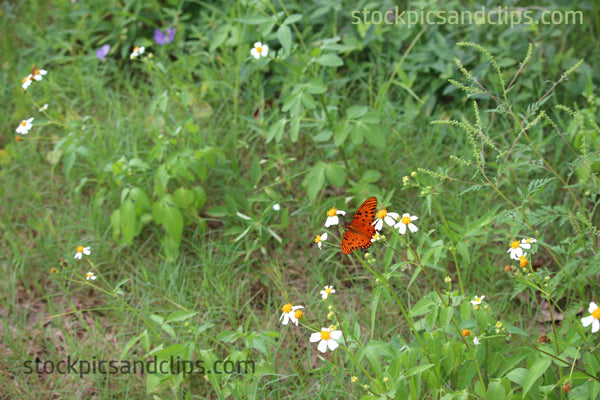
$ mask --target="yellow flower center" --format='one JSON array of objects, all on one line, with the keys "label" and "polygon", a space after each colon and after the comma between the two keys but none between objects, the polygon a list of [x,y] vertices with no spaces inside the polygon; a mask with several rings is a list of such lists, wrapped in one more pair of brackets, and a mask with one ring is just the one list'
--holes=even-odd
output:
[{"label": "yellow flower center", "polygon": [[314,241],[315,243],[319,243],[321,240],[321,235],[316,235],[314,239]]},{"label": "yellow flower center", "polygon": [[263,52],[262,51],[262,47],[261,46],[257,46],[259,47],[256,47],[256,49],[258,52],[259,53]]},{"label": "yellow flower center", "polygon": [[406,225],[408,225],[411,221],[411,220],[409,216],[406,216],[401,218],[401,222]]},{"label": "yellow flower center", "polygon": [[289,313],[292,309],[292,304],[290,303],[286,304],[280,309],[285,313]]},{"label": "yellow flower center", "polygon": [[329,217],[334,217],[337,213],[337,209],[335,208],[331,208],[331,209],[327,211],[328,218]]},{"label": "yellow flower center", "polygon": [[519,266],[523,268],[527,266],[528,265],[528,261],[525,256],[520,256],[519,261],[520,259]]},{"label": "yellow flower center", "polygon": [[56,273],[57,272],[56,268],[51,268],[50,272],[52,273]]},{"label": "yellow flower center", "polygon": [[462,332],[462,336],[465,337],[469,336],[472,333],[467,329],[463,329]]},{"label": "yellow flower center", "polygon": [[303,313],[301,310],[296,310],[295,313],[295,318],[299,320],[302,317]]},{"label": "yellow flower center", "polygon": [[600,319],[600,308],[596,308],[591,314],[595,319]]},{"label": "yellow flower center", "polygon": [[78,246],[76,250],[78,254],[79,253],[82,253],[84,249],[84,247],[82,246]]},{"label": "yellow flower center", "polygon": [[383,219],[387,214],[387,210],[385,209],[380,209],[376,214],[376,218],[381,219]]},{"label": "yellow flower center", "polygon": [[526,239],[525,242],[529,244],[530,242],[531,244],[532,239],[530,238],[528,239]]},{"label": "yellow flower center", "polygon": [[26,126],[27,124],[28,123],[24,120],[22,121],[21,121],[20,125],[22,126]]},{"label": "yellow flower center", "polygon": [[38,69],[35,70],[35,75],[38,75],[42,72]]},{"label": "yellow flower center", "polygon": [[29,80],[29,76],[25,77],[22,79],[23,84],[24,83]]},{"label": "yellow flower center", "polygon": [[518,248],[520,244],[520,242],[515,240],[516,241],[511,242],[510,246],[514,249]]},{"label": "yellow flower center", "polygon": [[17,142],[21,141],[21,137],[20,136],[16,136],[15,139]]},{"label": "yellow flower center", "polygon": [[324,291],[328,294],[330,294],[332,289],[330,288],[326,288]]},{"label": "yellow flower center", "polygon": [[87,277],[91,277],[89,278],[93,277],[94,274],[92,272],[88,272],[87,274],[86,272]]},{"label": "yellow flower center", "polygon": [[137,46],[135,46],[133,50],[135,52],[139,50],[139,47]]},{"label": "yellow flower center", "polygon": [[325,330],[327,331],[321,331],[320,333],[322,341],[323,340],[329,340],[331,336],[329,331]]}]

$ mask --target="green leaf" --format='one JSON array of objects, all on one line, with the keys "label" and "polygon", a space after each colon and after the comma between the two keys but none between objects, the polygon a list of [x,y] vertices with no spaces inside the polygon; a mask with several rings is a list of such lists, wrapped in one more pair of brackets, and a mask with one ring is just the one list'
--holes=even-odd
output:
[{"label": "green leaf", "polygon": [[272,22],[271,18],[267,16],[261,15],[257,15],[259,16],[249,16],[238,18],[235,20],[244,24],[253,25],[259,25],[264,24],[268,22]]},{"label": "green leaf", "polygon": [[296,13],[289,16],[284,20],[283,25],[288,25],[296,22],[302,19],[303,15],[301,14]]},{"label": "green leaf", "polygon": [[383,131],[381,131],[378,125],[367,124],[363,126],[365,126],[365,130],[364,135],[368,142],[372,145],[378,148],[382,149],[386,147],[385,135]]},{"label": "green leaf", "polygon": [[315,201],[318,193],[322,188],[324,183],[325,177],[325,171],[324,173],[325,164],[322,162],[318,162],[308,173],[303,181],[302,185],[306,188],[309,197],[311,201]]},{"label": "green leaf", "polygon": [[550,359],[537,359],[528,371],[522,386],[523,386],[523,398],[534,384],[545,372],[549,368],[552,363]]},{"label": "green leaf", "polygon": [[348,121],[344,121],[344,122],[338,125],[337,126],[334,132],[334,146],[339,147],[344,144],[350,132],[350,130],[351,126],[350,126]]},{"label": "green leaf", "polygon": [[195,200],[195,196],[194,192],[190,189],[185,188],[181,187],[174,191],[173,196],[174,201],[178,208],[183,209],[187,208],[193,204]]},{"label": "green leaf", "polygon": [[305,88],[306,93],[313,94],[318,94],[325,93],[327,90],[327,86],[318,78],[311,78],[306,84],[306,90]]},{"label": "green leaf", "polygon": [[151,201],[149,197],[144,190],[138,187],[134,187],[129,191],[129,196],[136,206],[141,208],[145,210],[151,210]]},{"label": "green leaf", "polygon": [[344,65],[343,61],[340,57],[336,55],[331,53],[321,55],[317,61],[320,65],[327,67],[338,67]]},{"label": "green leaf", "polygon": [[300,126],[300,121],[301,121],[300,117],[296,117],[291,121],[290,128],[290,132],[289,130],[290,135],[290,139],[292,143],[293,143],[297,142],[299,134]]},{"label": "green leaf", "polygon": [[408,369],[403,375],[407,377],[420,373],[429,369],[435,365],[436,364],[432,364],[428,363],[430,364],[424,364],[413,367]]},{"label": "green leaf", "polygon": [[181,310],[179,311],[174,312],[168,316],[166,320],[169,321],[177,322],[186,320],[199,313],[195,311],[189,311]]},{"label": "green leaf", "polygon": [[280,142],[282,139],[285,127],[286,124],[288,120],[285,118],[281,118],[281,119],[271,126],[267,134],[266,138],[266,142],[268,143],[275,138],[276,142]]},{"label": "green leaf", "polygon": [[487,393],[487,399],[492,400],[503,400],[506,398],[505,395],[505,390],[503,386],[498,382],[490,382]]},{"label": "green leaf", "polygon": [[131,348],[141,339],[146,336],[147,338],[147,332],[145,329],[141,334],[134,337],[129,340],[125,345],[122,350],[120,354],[119,360],[123,360]]},{"label": "green leaf", "polygon": [[180,244],[183,230],[183,218],[179,209],[175,206],[175,202],[172,196],[167,193],[164,197],[154,203],[152,209],[152,215],[154,220],[162,225],[168,235],[175,243]]},{"label": "green leaf", "polygon": [[325,142],[329,140],[330,140],[333,135],[333,132],[330,130],[326,129],[321,132],[313,137],[313,140],[316,142]]},{"label": "green leaf", "polygon": [[368,110],[368,106],[360,105],[355,105],[350,107],[346,110],[346,114],[348,118],[353,119],[357,119],[361,117],[366,114]]},{"label": "green leaf", "polygon": [[130,198],[126,198],[121,205],[120,210],[120,214],[119,218],[120,224],[120,229],[123,236],[123,240],[125,245],[130,245],[132,242],[136,234],[136,211],[135,206],[133,202]]},{"label": "green leaf", "polygon": [[278,40],[283,48],[286,54],[289,54],[291,49],[292,44],[292,40],[291,31],[289,27],[285,25],[281,25],[277,31],[276,35]]},{"label": "green leaf", "polygon": [[326,164],[325,171],[325,175],[327,179],[333,186],[338,187],[343,187],[345,184],[345,176],[346,178],[345,170],[340,166],[336,164]]},{"label": "green leaf", "polygon": [[256,184],[258,183],[262,176],[260,161],[259,157],[254,156],[251,163],[249,171],[250,177],[253,183]]},{"label": "green leaf", "polygon": [[410,311],[410,316],[415,317],[426,314],[430,313],[436,305],[435,306],[435,302],[428,297],[423,297],[414,305]]}]

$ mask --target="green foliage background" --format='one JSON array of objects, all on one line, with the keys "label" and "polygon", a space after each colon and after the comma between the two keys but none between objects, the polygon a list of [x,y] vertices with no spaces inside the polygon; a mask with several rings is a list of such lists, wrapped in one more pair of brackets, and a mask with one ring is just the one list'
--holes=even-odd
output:
[{"label": "green foliage background", "polygon": [[[395,10],[492,10],[500,4],[469,1],[369,2],[320,1],[308,2],[84,1],[36,2],[2,2],[0,93],[0,195],[2,323],[0,391],[8,398],[61,398],[74,393],[87,398],[468,398],[594,398],[599,393],[597,338],[579,323],[598,293],[599,199],[598,57],[600,5],[592,1],[501,4],[505,12],[528,13],[538,22],[543,12],[581,12],[581,24],[385,24],[366,19],[364,10],[391,17]],[[365,260],[362,252],[341,256],[336,228],[321,251],[313,242],[332,206],[351,212],[371,195],[390,211],[418,215],[419,232],[407,239],[386,230],[387,245],[376,243]],[[84,359],[162,359],[254,361],[255,371],[230,374],[85,374],[26,374],[25,360],[60,360],[69,356]],[[348,339],[333,353],[320,354],[308,340],[311,332],[335,322]],[[529,268],[521,270],[505,254],[511,240],[537,237]],[[282,304],[304,304],[306,326],[280,326]],[[161,47],[153,42],[154,28],[176,27],[175,41]],[[21,80],[34,66],[48,70],[44,79],[21,91]],[[318,292],[329,283],[335,286],[333,320]],[[249,53],[256,40],[269,45],[269,57],[256,60]],[[480,347],[460,338],[464,328],[488,338]],[[18,122],[34,116],[34,129],[16,141]],[[72,258],[78,245],[91,246],[92,254],[79,262]],[[468,300],[484,293],[489,309],[474,310]],[[134,46],[146,46],[144,57],[132,60],[129,56]],[[112,47],[104,62],[94,52],[105,43]],[[552,344],[535,344],[541,333],[551,337]],[[89,270],[99,277],[93,282],[83,280]]]}]

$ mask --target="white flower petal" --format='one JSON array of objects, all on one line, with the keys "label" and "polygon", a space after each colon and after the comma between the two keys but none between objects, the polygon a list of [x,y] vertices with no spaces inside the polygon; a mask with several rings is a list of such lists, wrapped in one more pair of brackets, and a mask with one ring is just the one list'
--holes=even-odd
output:
[{"label": "white flower petal", "polygon": [[330,335],[332,339],[337,340],[341,338],[342,336],[342,331],[340,330],[333,330]]},{"label": "white flower petal", "polygon": [[594,319],[592,323],[592,333],[598,332],[600,329],[600,321],[598,319]]},{"label": "white flower petal", "polygon": [[321,340],[321,333],[319,332],[315,332],[311,334],[310,338],[310,342],[313,343]]},{"label": "white flower petal", "polygon": [[319,352],[325,353],[327,348],[327,341],[323,340],[322,339],[319,343],[317,348]]},{"label": "white flower petal", "polygon": [[597,309],[598,307],[596,303],[595,302],[591,302],[588,308],[588,312],[591,313]]},{"label": "white flower petal", "polygon": [[326,341],[327,347],[332,351],[333,351],[340,345],[334,340],[331,339]]},{"label": "white flower petal", "polygon": [[591,315],[583,318],[581,318],[581,322],[584,328],[585,327],[586,327],[593,323],[596,319]]},{"label": "white flower petal", "polygon": [[400,234],[404,235],[406,232],[406,228],[407,228],[406,224],[400,222],[393,227],[398,229]]}]

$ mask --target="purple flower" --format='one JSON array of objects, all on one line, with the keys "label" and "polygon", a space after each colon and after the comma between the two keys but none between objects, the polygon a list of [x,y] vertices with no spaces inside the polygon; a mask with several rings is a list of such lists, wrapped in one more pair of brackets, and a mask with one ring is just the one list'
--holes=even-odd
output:
[{"label": "purple flower", "polygon": [[170,43],[174,40],[176,29],[174,28],[166,28],[166,33],[165,33],[159,29],[155,29],[154,32],[154,40],[157,44],[162,46],[162,45]]},{"label": "purple flower", "polygon": [[102,46],[96,51],[96,56],[99,60],[103,61],[110,50],[111,46],[108,44],[106,44]]}]

